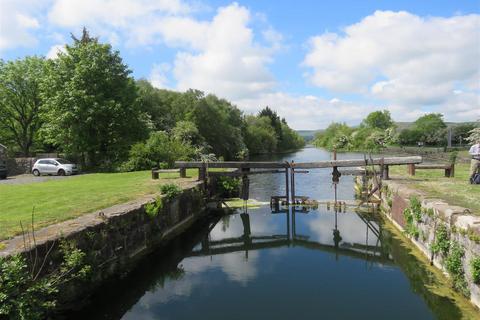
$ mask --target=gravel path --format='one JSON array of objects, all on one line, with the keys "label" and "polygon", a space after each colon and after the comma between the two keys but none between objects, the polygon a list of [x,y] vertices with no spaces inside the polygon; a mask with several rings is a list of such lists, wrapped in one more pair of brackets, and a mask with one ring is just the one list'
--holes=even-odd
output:
[{"label": "gravel path", "polygon": [[24,175],[11,176],[7,177],[7,179],[0,180],[0,185],[5,184],[15,185],[22,184],[26,184],[42,182],[49,181],[49,180],[68,179],[73,177],[75,176],[41,176],[37,177],[32,175],[33,174],[22,174]]}]

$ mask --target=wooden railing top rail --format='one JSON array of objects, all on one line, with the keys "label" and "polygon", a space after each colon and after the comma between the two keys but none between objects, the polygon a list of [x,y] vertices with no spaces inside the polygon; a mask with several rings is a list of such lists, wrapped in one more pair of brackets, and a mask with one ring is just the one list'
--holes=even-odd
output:
[{"label": "wooden railing top rail", "polygon": [[321,168],[340,167],[359,167],[367,165],[378,165],[382,164],[387,165],[396,165],[417,164],[422,163],[422,157],[418,156],[413,156],[409,157],[392,157],[367,159],[366,162],[364,159],[338,160],[299,163],[277,162],[266,162],[244,161],[227,161],[209,162],[207,163],[199,161],[186,162],[188,161],[175,161],[175,168],[202,168],[206,166],[209,168],[232,168],[245,169],[249,168],[254,169],[271,169],[284,168],[307,169]]}]

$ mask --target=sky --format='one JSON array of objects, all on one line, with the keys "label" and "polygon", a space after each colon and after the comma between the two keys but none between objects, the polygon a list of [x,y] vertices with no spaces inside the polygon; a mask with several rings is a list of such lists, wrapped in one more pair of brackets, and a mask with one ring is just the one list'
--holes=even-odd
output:
[{"label": "sky", "polygon": [[474,121],[480,119],[480,1],[407,0],[387,1],[252,0],[235,2],[216,0],[0,0],[0,58],[8,61],[22,58],[28,55],[40,55],[54,60],[59,51],[72,42],[70,34],[79,35],[84,26],[102,42],[109,42],[120,54],[136,79],[147,78],[155,87],[182,91],[193,88],[228,99],[247,114],[255,113],[269,105],[295,129],[322,129],[334,121],[356,125],[369,113],[376,110],[389,110],[396,121],[413,121],[422,115],[433,112],[442,113],[446,121]]}]

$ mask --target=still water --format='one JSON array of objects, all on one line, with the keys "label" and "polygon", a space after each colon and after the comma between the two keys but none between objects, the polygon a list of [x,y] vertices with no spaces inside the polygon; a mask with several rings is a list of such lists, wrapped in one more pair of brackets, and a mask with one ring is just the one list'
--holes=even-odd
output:
[{"label": "still water", "polygon": [[[289,209],[273,214],[269,206],[239,211],[234,214],[201,223],[192,231],[173,242],[169,247],[147,259],[131,274],[109,286],[98,296],[94,298],[94,303],[76,316],[80,319],[374,319],[460,319],[459,310],[449,299],[432,294],[427,288],[430,275],[418,262],[401,247],[399,240],[386,230],[376,215],[355,213],[351,208],[337,213],[325,206],[305,212]],[[316,199],[334,199],[334,187],[331,182],[331,170],[319,169],[296,177],[296,193]],[[255,175],[250,180],[250,197],[262,201],[269,201],[271,195],[284,195],[284,175]],[[298,152],[278,157],[258,160],[293,160],[297,162],[330,159],[330,154],[320,149],[306,148]],[[354,196],[352,176],[343,176],[337,187],[338,199],[351,200]],[[358,154],[339,154],[339,159],[364,157]]]}]

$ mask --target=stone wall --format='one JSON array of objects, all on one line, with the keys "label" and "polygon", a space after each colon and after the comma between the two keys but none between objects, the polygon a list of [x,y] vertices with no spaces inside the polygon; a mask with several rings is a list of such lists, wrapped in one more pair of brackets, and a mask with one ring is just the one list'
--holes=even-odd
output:
[{"label": "stone wall", "polygon": [[36,158],[28,157],[24,158],[7,158],[7,162],[8,176],[10,176],[22,174],[31,173],[31,170],[36,160]]},{"label": "stone wall", "polygon": [[[480,258],[480,217],[470,214],[466,208],[451,205],[439,199],[430,199],[420,192],[414,190],[396,181],[383,181],[381,210],[396,226],[407,234],[411,240],[430,260],[433,264],[451,278],[453,284],[457,290],[464,293],[475,306],[480,307],[480,284],[474,282],[472,262],[474,258]],[[462,253],[459,273],[454,273],[447,267],[454,259],[452,258],[453,246],[457,246]],[[446,243],[449,251],[443,253],[437,249],[438,245],[442,241]],[[412,199],[419,199],[421,210],[412,210]],[[440,230],[446,230],[442,237]]]},{"label": "stone wall", "polygon": [[[35,232],[35,238],[36,248],[25,248],[24,239],[20,236],[3,242],[0,251],[0,257],[5,257],[16,254],[23,254],[27,257],[38,255],[38,261],[42,261],[50,247],[54,248],[47,256],[45,268],[41,271],[45,274],[57,269],[62,260],[58,244],[63,240],[73,241],[76,246],[87,254],[87,260],[93,271],[91,279],[87,282],[73,284],[63,290],[61,304],[65,306],[74,301],[77,304],[104,281],[113,276],[127,272],[134,267],[137,261],[142,257],[168,242],[172,238],[188,229],[198,219],[205,217],[205,206],[202,183],[192,182],[189,186],[185,187],[182,193],[172,200],[168,200],[163,196],[159,195],[146,197],[129,203],[118,205],[54,225],[46,227]],[[146,206],[153,203],[158,203],[158,196],[162,199],[162,205],[157,214],[147,214]]]}]

